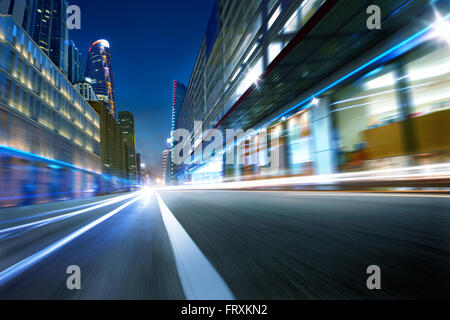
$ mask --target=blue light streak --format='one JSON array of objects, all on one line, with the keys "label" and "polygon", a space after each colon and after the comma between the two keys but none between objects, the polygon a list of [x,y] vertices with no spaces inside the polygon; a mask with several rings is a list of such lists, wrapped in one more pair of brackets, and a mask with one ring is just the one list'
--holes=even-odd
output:
[{"label": "blue light streak", "polygon": [[139,200],[141,197],[141,195],[110,212],[77,230],[65,237],[39,251],[8,268],[0,272],[0,286],[5,285],[6,283],[25,271],[45,258],[72,241],[93,228],[106,220],[110,218],[130,205]]}]

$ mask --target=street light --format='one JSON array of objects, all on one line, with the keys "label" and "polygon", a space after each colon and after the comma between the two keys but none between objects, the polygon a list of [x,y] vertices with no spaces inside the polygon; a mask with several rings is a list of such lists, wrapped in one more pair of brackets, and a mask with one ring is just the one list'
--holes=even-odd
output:
[{"label": "street light", "polygon": [[441,16],[439,12],[435,11],[436,21],[434,25],[434,35],[444,40],[450,45],[450,24],[447,19],[445,19]]},{"label": "street light", "polygon": [[319,104],[320,100],[319,99],[314,97],[315,98],[313,98],[311,103],[317,107]]}]

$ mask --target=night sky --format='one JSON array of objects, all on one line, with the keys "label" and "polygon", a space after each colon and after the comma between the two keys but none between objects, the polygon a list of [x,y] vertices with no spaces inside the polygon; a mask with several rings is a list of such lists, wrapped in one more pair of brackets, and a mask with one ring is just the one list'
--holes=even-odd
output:
[{"label": "night sky", "polygon": [[70,31],[70,37],[83,54],[85,60],[91,43],[99,39],[106,39],[111,43],[117,112],[128,110],[134,113],[135,119],[137,152],[141,152],[144,162],[150,166],[153,174],[161,175],[162,152],[166,147],[166,140],[170,134],[171,103],[172,97],[172,83],[175,79],[187,85],[204,35],[213,4],[213,0],[141,0],[122,1],[100,0],[69,0],[69,5],[79,5],[82,15],[81,30]]}]

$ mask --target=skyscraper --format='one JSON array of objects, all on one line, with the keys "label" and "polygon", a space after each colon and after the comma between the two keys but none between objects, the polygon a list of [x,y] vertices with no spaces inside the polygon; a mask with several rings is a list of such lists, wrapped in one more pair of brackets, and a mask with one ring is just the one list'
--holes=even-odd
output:
[{"label": "skyscraper", "polygon": [[68,64],[68,57],[66,45],[68,40],[67,15],[66,11],[67,11],[68,4],[67,0],[37,0],[37,4],[35,9],[33,39],[38,45],[47,55],[58,68],[67,74]]},{"label": "skyscraper", "polygon": [[127,150],[124,144],[123,131],[111,114],[109,112],[104,104],[98,101],[88,101],[92,108],[97,112],[100,117],[100,126],[101,148],[101,156],[103,167],[103,173],[110,175],[128,179],[128,171],[126,167],[127,161],[126,162]]},{"label": "skyscraper", "polygon": [[[171,129],[172,132],[177,129],[181,128],[181,124],[184,122],[179,120],[180,113],[187,90],[186,86],[174,79],[173,84],[173,95],[172,106]],[[174,176],[175,166],[172,162],[171,152],[168,158],[170,162],[167,166],[167,173],[166,182],[171,184],[178,179]],[[173,149],[174,146],[173,139],[169,148]],[[172,133],[171,136],[173,137]]]},{"label": "skyscraper", "polygon": [[68,50],[68,78],[73,84],[81,82],[84,80],[84,67],[83,58],[81,53],[75,45],[71,39],[67,48]]},{"label": "skyscraper", "polygon": [[181,108],[186,94],[187,89],[186,86],[174,79],[173,84],[173,90],[172,111],[172,121],[171,130],[175,130],[177,127],[178,120],[180,113]]},{"label": "skyscraper", "polygon": [[169,171],[170,164],[170,151],[171,150],[167,149],[163,151],[162,155],[163,177],[163,181],[165,185],[170,185],[171,183]]},{"label": "skyscraper", "polygon": [[137,169],[136,162],[136,151],[135,136],[134,121],[134,117],[132,113],[128,111],[123,111],[118,113],[119,124],[122,129],[124,142],[127,147],[128,151],[128,158],[127,160],[128,164],[129,180],[136,180]]},{"label": "skyscraper", "polygon": [[136,158],[137,174],[138,183],[141,184],[142,182],[142,176],[141,159],[141,155],[140,153],[136,153]]},{"label": "skyscraper", "polygon": [[111,114],[115,117],[115,99],[113,75],[112,59],[109,41],[103,40],[95,41],[90,48],[88,56],[85,75],[92,80],[92,86],[99,100],[103,102],[107,107]]},{"label": "skyscraper", "polygon": [[36,3],[36,0],[4,0],[0,2],[0,14],[11,15],[14,19],[27,33],[31,35],[33,31],[34,15]]}]

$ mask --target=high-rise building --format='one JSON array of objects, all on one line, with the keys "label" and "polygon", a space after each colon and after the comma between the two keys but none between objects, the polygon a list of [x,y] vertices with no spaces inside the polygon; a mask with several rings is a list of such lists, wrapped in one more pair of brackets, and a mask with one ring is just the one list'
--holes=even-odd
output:
[{"label": "high-rise building", "polygon": [[28,155],[32,154],[43,158],[58,161],[95,172],[101,172],[100,151],[100,120],[98,115],[67,79],[65,75],[51,62],[48,56],[43,52],[10,16],[0,16],[0,52],[8,52],[8,59],[3,53],[0,57],[0,100],[2,104],[0,111],[0,146],[12,148]]},{"label": "high-rise building", "polygon": [[99,40],[95,42],[90,46],[87,62],[85,76],[92,79],[92,86],[99,100],[103,102],[107,107],[111,114],[115,117],[115,97],[113,76],[112,59],[111,51],[109,42],[105,40]]},{"label": "high-rise building", "polygon": [[[450,52],[448,41],[450,2],[421,0],[407,2],[385,1],[382,7],[382,32],[363,32],[368,16],[366,11],[345,1],[303,0],[281,1],[274,0],[246,1],[216,0],[197,58],[178,120],[180,127],[193,132],[194,121],[202,121],[204,131],[214,128],[222,131],[242,129],[246,134],[235,141],[235,137],[227,139],[228,147],[219,148],[213,158],[179,168],[193,181],[223,181],[253,179],[260,176],[319,175],[372,169],[404,167],[417,163],[448,162],[449,158],[439,158],[450,151],[449,139],[441,140],[437,132],[445,132],[450,114],[450,69],[442,66],[450,66]],[[225,157],[236,149],[245,150],[232,165]],[[268,158],[277,154],[279,163],[270,168]],[[267,135],[262,140],[255,132]],[[208,143],[208,138],[203,137],[203,146]]]},{"label": "high-rise building", "polygon": [[0,3],[0,14],[11,15],[20,26],[30,35],[32,34],[34,25],[34,16],[36,8],[37,0],[2,0]]},{"label": "high-rise building", "polygon": [[173,90],[172,111],[172,115],[171,130],[175,130],[177,127],[178,120],[183,101],[186,94],[187,89],[186,86],[174,79],[173,84]]},{"label": "high-rise building", "polygon": [[50,58],[57,67],[65,73],[67,74],[68,66],[67,41],[68,41],[67,15],[67,10],[68,4],[67,0],[36,0],[37,2],[34,18],[34,28],[32,36],[36,43]]},{"label": "high-rise building", "polygon": [[128,179],[126,164],[127,151],[123,136],[123,131],[109,111],[103,103],[98,101],[88,101],[94,110],[99,114],[100,118],[101,153],[101,157],[103,166],[103,173],[121,178]]},{"label": "high-rise building", "polygon": [[136,153],[136,157],[137,175],[138,183],[141,184],[142,182],[142,171],[141,164],[142,166],[141,159],[141,155],[140,153]]},{"label": "high-rise building", "polygon": [[67,47],[68,53],[68,72],[67,74],[68,78],[73,84],[81,82],[84,80],[84,66],[82,53],[77,48],[71,39]]},{"label": "high-rise building", "polygon": [[135,136],[134,117],[132,113],[128,111],[123,111],[118,114],[119,125],[122,129],[123,133],[123,138],[124,142],[127,147],[128,157],[127,162],[128,164],[129,180],[136,180],[137,171],[136,160],[136,151]]},{"label": "high-rise building", "polygon": [[87,101],[98,101],[98,99],[92,87],[91,80],[88,78],[87,78],[82,82],[76,83],[74,86]]},{"label": "high-rise building", "polygon": [[[172,109],[171,122],[171,130],[172,132],[177,129],[182,127],[179,126],[184,121],[180,121],[179,117],[182,106],[186,93],[187,89],[185,85],[174,79],[173,84]],[[174,163],[170,163],[167,168],[168,168],[168,179],[172,182],[178,178],[173,173],[179,169],[175,167]],[[174,148],[173,139],[171,143],[170,148]],[[172,133],[171,136],[173,137]]]},{"label": "high-rise building", "polygon": [[162,161],[163,177],[163,181],[165,185],[169,185],[173,184],[171,182],[170,173],[169,171],[171,159],[170,155],[171,151],[168,149],[167,149],[163,151],[162,156]]}]

